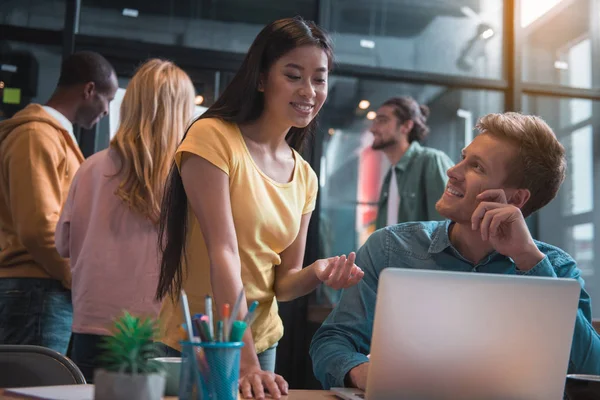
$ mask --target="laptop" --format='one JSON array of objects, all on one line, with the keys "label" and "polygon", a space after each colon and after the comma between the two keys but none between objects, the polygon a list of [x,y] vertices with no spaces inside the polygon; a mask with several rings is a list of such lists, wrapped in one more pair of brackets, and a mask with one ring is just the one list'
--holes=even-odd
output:
[{"label": "laptop", "polygon": [[581,286],[576,280],[476,273],[465,273],[387,268],[380,274],[375,314],[366,394],[354,389],[331,388],[337,396],[349,400],[425,399],[430,400],[462,399],[515,400],[561,400],[563,394]]}]

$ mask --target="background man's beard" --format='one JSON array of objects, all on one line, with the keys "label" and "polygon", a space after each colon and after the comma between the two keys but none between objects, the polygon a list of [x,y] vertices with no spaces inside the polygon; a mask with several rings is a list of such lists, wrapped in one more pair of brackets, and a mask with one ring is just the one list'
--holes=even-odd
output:
[{"label": "background man's beard", "polygon": [[382,150],[395,144],[397,140],[391,139],[388,140],[379,142],[375,140],[372,144],[372,149],[377,150]]}]

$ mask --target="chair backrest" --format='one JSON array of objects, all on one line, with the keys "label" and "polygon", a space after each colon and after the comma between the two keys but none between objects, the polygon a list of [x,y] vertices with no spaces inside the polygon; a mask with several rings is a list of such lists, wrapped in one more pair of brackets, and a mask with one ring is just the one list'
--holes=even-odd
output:
[{"label": "chair backrest", "polygon": [[27,345],[0,345],[0,388],[13,387],[47,386],[60,385],[85,384],[86,382],[82,373],[79,369],[70,359],[55,351],[44,347]]}]

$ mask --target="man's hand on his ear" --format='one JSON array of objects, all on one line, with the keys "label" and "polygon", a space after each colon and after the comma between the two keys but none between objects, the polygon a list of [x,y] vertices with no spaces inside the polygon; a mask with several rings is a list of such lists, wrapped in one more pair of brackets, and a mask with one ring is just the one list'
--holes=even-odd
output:
[{"label": "man's hand on his ear", "polygon": [[520,271],[528,271],[541,261],[544,257],[535,244],[532,238],[520,209],[508,203],[504,189],[492,189],[483,192],[476,197],[481,202],[473,213],[471,221],[473,230],[479,230],[484,241],[488,241],[494,248],[498,252],[513,259]]}]

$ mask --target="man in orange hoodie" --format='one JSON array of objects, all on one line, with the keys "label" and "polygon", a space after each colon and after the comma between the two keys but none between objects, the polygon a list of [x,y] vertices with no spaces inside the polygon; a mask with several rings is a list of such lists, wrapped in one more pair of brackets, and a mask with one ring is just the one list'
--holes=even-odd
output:
[{"label": "man in orange hoodie", "polygon": [[45,346],[66,354],[70,336],[72,317],[72,309],[70,289],[71,281],[69,261],[60,257],[55,247],[55,228],[72,180],[84,158],[73,135],[73,124],[89,129],[108,113],[110,102],[115,95],[118,85],[114,69],[104,57],[94,52],[80,52],[67,57],[63,62],[57,88],[46,105],[31,104],[7,120],[0,123],[0,344],[28,344]]}]

